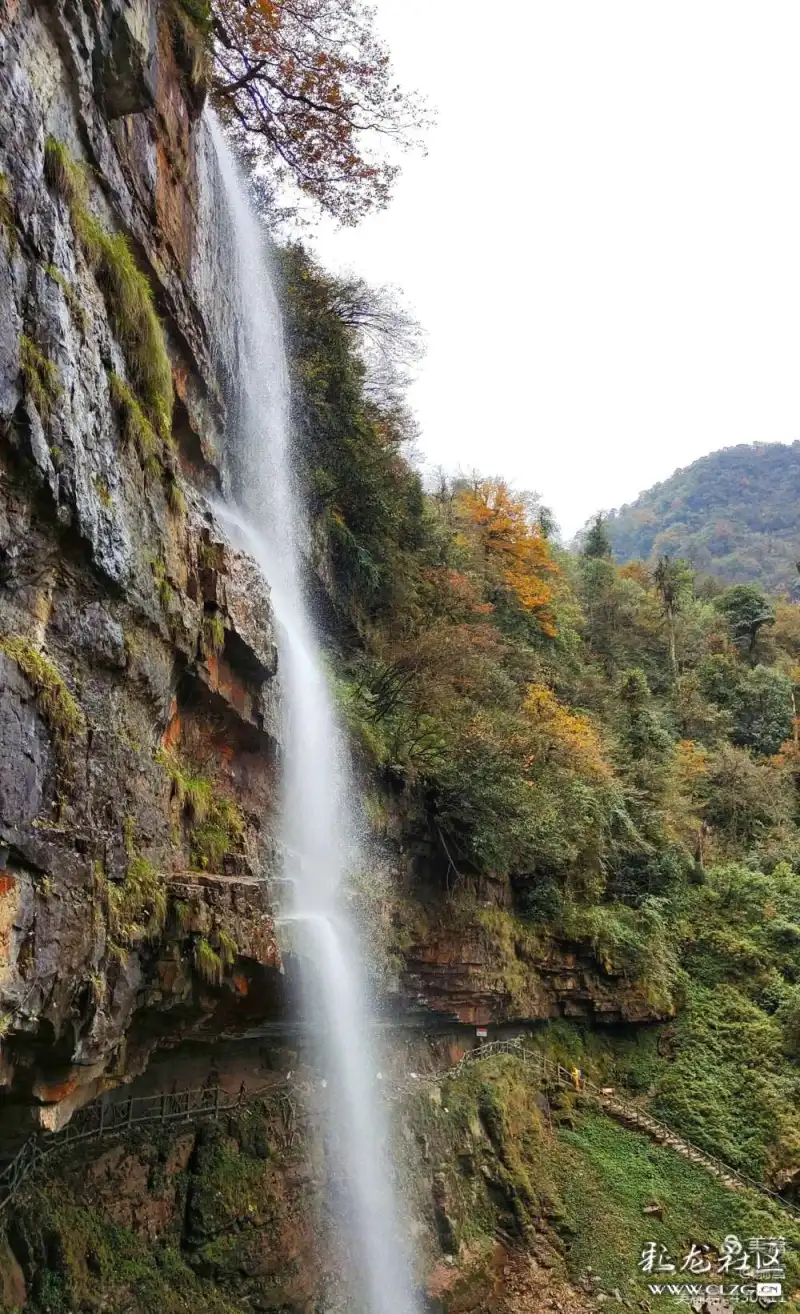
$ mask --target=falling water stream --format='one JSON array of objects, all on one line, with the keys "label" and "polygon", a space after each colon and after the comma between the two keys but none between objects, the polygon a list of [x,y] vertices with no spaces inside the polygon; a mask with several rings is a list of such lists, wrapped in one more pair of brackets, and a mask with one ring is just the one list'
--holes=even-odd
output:
[{"label": "falling water stream", "polygon": [[356,845],[351,803],[353,795],[346,746],[336,721],[314,626],[305,594],[302,545],[305,517],[292,466],[289,383],[280,312],[263,231],[254,216],[236,164],[217,122],[209,117],[227,214],[219,217],[220,240],[229,242],[242,316],[238,369],[239,413],[232,460],[236,506],[222,512],[233,535],[245,540],[270,585],[277,630],[284,715],[282,830],[285,887],[290,903],[286,914],[306,977],[304,998],[320,1000],[321,1012],[312,1012],[319,1060],[326,1075],[331,1142],[337,1147],[339,1172],[346,1185],[350,1234],[345,1238],[359,1276],[360,1298],[370,1314],[416,1314],[407,1246],[392,1187],[387,1124],[376,1078],[377,1062],[372,1052],[370,1006],[359,945],[342,905],[341,885],[354,861]]}]

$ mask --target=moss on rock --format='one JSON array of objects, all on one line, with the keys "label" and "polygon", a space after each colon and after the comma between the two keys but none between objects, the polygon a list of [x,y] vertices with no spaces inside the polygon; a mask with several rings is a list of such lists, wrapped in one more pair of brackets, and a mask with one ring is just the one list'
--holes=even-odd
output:
[{"label": "moss on rock", "polygon": [[128,238],[123,234],[109,234],[89,209],[89,186],[85,169],[73,159],[65,145],[51,136],[46,140],[44,162],[46,180],[68,206],[74,232],[87,260],[95,272],[113,328],[122,348],[131,378],[141,396],[149,422],[165,443],[170,440],[173,403],[172,372],[163,328],[156,313],[150,282],[138,267]]},{"label": "moss on rock", "polygon": [[27,637],[17,636],[0,636],[0,650],[14,661],[33,687],[42,716],[61,744],[75,737],[84,727],[84,717],[78,704],[55,665]]}]

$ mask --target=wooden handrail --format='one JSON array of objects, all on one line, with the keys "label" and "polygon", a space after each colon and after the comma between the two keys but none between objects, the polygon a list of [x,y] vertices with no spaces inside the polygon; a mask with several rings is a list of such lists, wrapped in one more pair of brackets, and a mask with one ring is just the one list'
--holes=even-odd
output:
[{"label": "wooden handrail", "polygon": [[[66,1126],[59,1131],[31,1136],[0,1173],[0,1216],[39,1164],[63,1147],[95,1139],[147,1123],[214,1117],[274,1094],[282,1094],[295,1085],[286,1078],[249,1091],[242,1089],[233,1096],[217,1084],[190,1090],[135,1097],[115,1103],[102,1099],[77,1112]],[[570,1072],[548,1056],[525,1046],[522,1038],[490,1041],[467,1052],[448,1069],[417,1074],[397,1083],[391,1093],[396,1099],[412,1090],[456,1076],[472,1065],[500,1055],[510,1055],[538,1073],[539,1077],[576,1092],[579,1096],[596,1102],[610,1116],[634,1124],[657,1141],[662,1138],[668,1141],[668,1147],[699,1163],[729,1186],[731,1182],[770,1197],[777,1206],[800,1218],[800,1208],[772,1188],[730,1166],[711,1152],[705,1151],[626,1097],[608,1094],[582,1074],[577,1085]]]}]

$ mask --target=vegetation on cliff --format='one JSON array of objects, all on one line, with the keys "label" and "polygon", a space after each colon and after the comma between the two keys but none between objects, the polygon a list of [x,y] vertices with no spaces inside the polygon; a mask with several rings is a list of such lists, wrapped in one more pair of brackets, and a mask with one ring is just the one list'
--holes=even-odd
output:
[{"label": "vegetation on cliff", "polygon": [[[692,1248],[710,1267],[727,1236],[785,1238],[788,1283],[798,1283],[798,1225],[756,1192],[727,1190],[700,1167],[575,1103],[573,1094],[550,1092],[549,1104],[518,1059],[498,1056],[408,1094],[396,1109],[404,1185],[418,1236],[420,1271],[432,1274],[425,1308],[458,1311],[539,1308],[563,1288],[564,1308],[573,1309],[576,1287],[589,1295],[584,1308],[596,1308],[599,1295],[610,1314],[645,1305],[649,1280],[703,1281],[695,1274],[644,1274],[638,1265],[642,1252],[654,1242],[677,1267]],[[21,1201],[9,1230],[16,1252],[25,1256],[30,1314],[64,1314],[72,1310],[128,1309],[134,1314],[171,1314],[198,1308],[221,1314],[254,1308],[308,1309],[321,1288],[331,1310],[354,1309],[341,1283],[348,1257],[320,1244],[322,1222],[313,1208],[314,1174],[320,1167],[314,1147],[315,1117],[298,1102],[264,1100],[214,1123],[133,1131],[92,1166],[80,1152],[64,1156]],[[515,1289],[509,1280],[514,1253],[534,1259],[524,1267],[528,1303],[496,1304]]]},{"label": "vegetation on cliff", "polygon": [[[497,939],[497,961],[507,961],[510,994],[526,960],[525,936],[555,934],[587,945],[607,971],[632,979],[661,1014],[680,1013],[666,1040],[675,1063],[659,1075],[656,1061],[646,1085],[659,1109],[708,1148],[773,1176],[800,1168],[792,1053],[800,963],[793,951],[800,886],[799,773],[795,704],[800,648],[800,613],[795,603],[771,599],[757,586],[712,585],[679,558],[615,565],[607,527],[600,518],[576,554],[554,542],[547,513],[499,478],[445,478],[426,488],[404,453],[414,428],[398,399],[375,396],[359,329],[337,311],[337,283],[296,246],[285,253],[288,317],[309,496],[332,571],[342,623],[336,675],[340,703],[363,761],[393,791],[411,795],[424,810],[437,849],[438,898],[461,918],[471,897],[475,923],[485,882],[509,892],[510,903],[483,932]],[[720,1000],[737,1020],[728,1041],[721,1039]]]},{"label": "vegetation on cliff", "polygon": [[[72,158],[64,144],[50,135],[45,144],[45,175],[48,182],[67,204],[75,236],[96,276],[107,305],[109,316],[122,348],[132,380],[139,391],[147,417],[142,414],[137,426],[141,438],[145,424],[156,432],[165,445],[170,442],[173,401],[172,366],[167,352],[163,328],[155,311],[151,286],[148,279],[137,266],[128,238],[124,233],[110,234],[90,209],[89,182],[86,170]],[[128,410],[134,400],[128,389]]]},{"label": "vegetation on cliff", "polygon": [[[605,1037],[560,1023],[541,1040],[570,1063],[625,1086],[702,1147],[792,1193],[800,1182],[797,1057],[800,1044],[800,761],[795,703],[800,647],[797,604],[770,595],[786,588],[791,490],[781,475],[768,516],[759,480],[722,487],[735,527],[719,519],[710,491],[687,492],[674,521],[675,487],[659,495],[632,551],[618,549],[625,511],[608,526],[599,517],[576,554],[559,546],[548,510],[498,476],[443,477],[426,487],[408,456],[413,430],[396,368],[413,348],[413,325],[357,280],[333,279],[297,245],[282,253],[297,423],[318,567],[331,624],[331,679],[379,810],[387,797],[424,822],[426,871],[387,897],[399,951],[442,922],[475,935],[512,1017],[535,1013],[536,955],[559,938],[593,958],[620,994],[630,987],[660,1024],[642,1035]],[[476,1260],[453,1307],[481,1308],[498,1235],[579,1279],[591,1260],[605,1285],[629,1283],[639,1245],[651,1237],[678,1251],[695,1238],[714,1246],[729,1232],[795,1235],[790,1224],[756,1196],[730,1194],[694,1167],[562,1099],[548,1105],[511,1062],[449,1081],[445,1100],[425,1091],[406,1110],[405,1144],[425,1149],[411,1188],[439,1255]],[[167,880],[244,867],[274,782],[241,804],[250,768],[203,774],[233,725],[215,688],[216,742],[188,761],[153,751],[166,722],[205,707],[194,655],[210,668],[242,646],[214,580],[206,597],[192,578],[196,618],[191,644],[178,651],[149,633],[136,678],[147,701],[132,723],[144,744],[98,788],[104,765],[86,756],[94,815],[62,812],[80,841],[80,886],[35,873],[38,927],[92,903],[101,949],[75,994],[73,961],[61,1033],[45,1011],[25,1081],[57,1036],[63,1062],[108,1025],[122,1066],[126,1025],[98,1006],[137,978],[142,960],[181,947],[158,963],[160,1008],[183,965],[206,987],[220,987],[241,954],[232,930],[193,895],[174,901]],[[32,1311],[109,1308],[234,1311],[273,1297],[275,1307],[307,1307],[320,1296],[297,1238],[309,1224],[319,1167],[302,1162],[290,1098],[281,1119],[245,1115],[171,1145],[165,1132],[116,1165],[138,1199],[101,1197],[117,1151],[92,1178],[88,1199],[67,1164],[70,1192],[38,1180],[15,1221],[12,1249],[24,1259]],[[198,81],[212,43],[216,94],[227,121],[264,147],[278,174],[347,223],[386,199],[395,167],[363,145],[372,133],[406,141],[420,114],[392,85],[387,57],[359,0],[243,4],[236,0],[170,0]],[[51,136],[44,151],[51,206],[75,235],[76,275],[96,296],[85,300],[53,263],[64,243],[37,255],[55,302],[85,337],[102,295],[108,318],[97,399],[113,404],[119,434],[146,474],[162,478],[172,513],[186,512],[172,441],[173,373],[149,280],[89,173]],[[66,640],[65,676],[37,644],[12,635],[0,647],[24,675],[63,755],[74,737],[102,747],[111,717]],[[25,309],[19,361],[26,393],[43,422],[58,420],[62,381]],[[171,560],[192,548],[149,541],[145,566],[175,640],[190,585]],[[65,635],[87,597],[36,595],[40,631]],[[130,779],[138,781],[123,851],[95,860],[98,817],[112,839]],[[0,228],[15,242],[17,213],[11,184],[0,174]],[[99,606],[83,629],[99,667],[108,661]],[[263,710],[247,725],[248,754],[260,755]],[[108,706],[134,700],[108,676]],[[135,649],[120,627],[116,672]],[[104,508],[112,501],[103,473],[91,475]],[[39,955],[62,968],[60,939]],[[239,659],[242,669],[264,673],[256,656]],[[791,449],[757,449],[779,463]],[[375,333],[389,367],[376,368]],[[755,484],[759,514],[744,512]],[[3,572],[18,570],[13,542]],[[99,1046],[96,1073],[112,1072]],[[615,565],[612,548],[635,559]]]}]

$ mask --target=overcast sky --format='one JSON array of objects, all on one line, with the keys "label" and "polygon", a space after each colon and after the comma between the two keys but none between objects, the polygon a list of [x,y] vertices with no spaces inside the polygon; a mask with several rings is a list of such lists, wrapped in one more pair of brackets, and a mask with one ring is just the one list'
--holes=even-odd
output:
[{"label": "overcast sky", "polygon": [[356,270],[374,282],[399,284],[428,334],[428,354],[410,397],[422,430],[420,447],[428,464],[505,474],[521,488],[538,490],[569,535],[596,509],[620,505],[677,467],[721,446],[750,441],[793,441],[800,434],[800,3],[789,0],[493,0],[378,0],[379,27],[390,45],[400,81],[424,91],[439,112],[426,159],[407,159],[391,208],[350,231],[320,230],[316,249],[329,267]]}]

